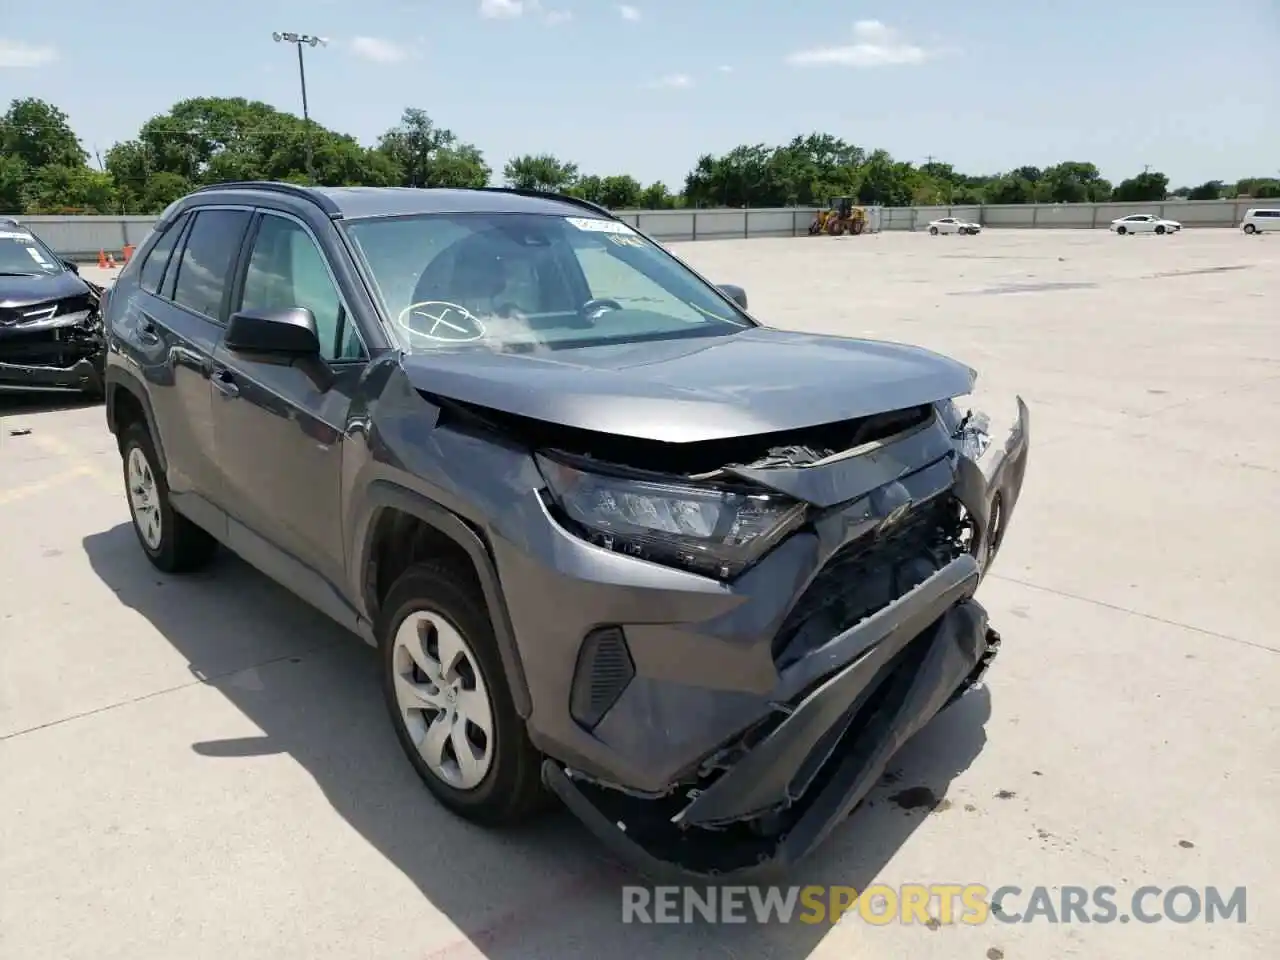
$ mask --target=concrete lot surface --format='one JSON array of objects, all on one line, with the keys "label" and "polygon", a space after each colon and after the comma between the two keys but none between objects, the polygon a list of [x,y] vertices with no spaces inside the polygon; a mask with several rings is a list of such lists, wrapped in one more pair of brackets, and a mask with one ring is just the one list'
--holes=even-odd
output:
[{"label": "concrete lot surface", "polygon": [[442,813],[416,779],[384,718],[374,653],[231,556],[194,578],[161,577],[146,564],[129,524],[117,459],[100,407],[0,399],[0,956],[33,960],[556,958],[643,957],[696,958],[1136,958],[1273,958],[1279,938],[1280,854],[1276,815],[1280,807],[1280,588],[1280,240],[1210,230],[1169,237],[1119,238],[1103,232],[1006,232],[970,238],[911,235],[697,243],[675,248],[712,280],[745,284],[758,317],[781,326],[923,343],[978,367],[985,390],[1020,392],[1032,409],[1032,464],[1005,549],[980,594],[1005,642],[986,688],[945,713],[904,749],[884,786],[793,879],[796,884],[967,883],[1024,888],[1011,910],[1025,912],[1032,887],[1113,885],[1121,914],[1139,886],[1247,889],[1247,921],[1127,923],[870,924],[853,915],[838,926],[621,926],[621,874],[567,814],[514,834],[485,833]]}]

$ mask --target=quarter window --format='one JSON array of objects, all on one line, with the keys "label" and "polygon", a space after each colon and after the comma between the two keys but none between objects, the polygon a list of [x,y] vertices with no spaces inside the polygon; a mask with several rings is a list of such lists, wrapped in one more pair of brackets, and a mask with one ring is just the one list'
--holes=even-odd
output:
[{"label": "quarter window", "polygon": [[179,262],[173,297],[175,303],[204,316],[217,320],[222,319],[222,303],[229,280],[229,275],[249,220],[249,212],[237,210],[210,209],[197,212]]},{"label": "quarter window", "polygon": [[262,217],[247,269],[241,309],[261,310],[302,307],[310,310],[315,318],[323,357],[327,360],[347,360],[364,358],[364,350],[344,309],[321,253],[311,236],[301,225],[290,219],[267,214]]}]

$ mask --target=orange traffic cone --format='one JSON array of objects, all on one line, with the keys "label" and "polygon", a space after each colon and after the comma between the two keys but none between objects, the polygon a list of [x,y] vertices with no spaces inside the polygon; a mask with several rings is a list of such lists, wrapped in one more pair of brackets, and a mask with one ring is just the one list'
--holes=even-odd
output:
[{"label": "orange traffic cone", "polygon": [[98,259],[98,267],[101,269],[107,269],[108,267],[107,257],[104,250],[100,249]]}]

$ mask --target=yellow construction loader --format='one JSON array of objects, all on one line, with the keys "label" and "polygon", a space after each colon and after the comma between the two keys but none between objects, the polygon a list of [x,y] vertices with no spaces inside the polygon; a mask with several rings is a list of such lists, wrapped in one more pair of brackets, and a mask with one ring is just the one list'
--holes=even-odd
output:
[{"label": "yellow construction loader", "polygon": [[825,234],[835,236],[839,236],[847,233],[855,235],[861,234],[867,227],[867,216],[864,207],[854,207],[852,197],[839,197],[831,199],[828,210],[820,211],[811,223],[808,231],[809,235]]}]

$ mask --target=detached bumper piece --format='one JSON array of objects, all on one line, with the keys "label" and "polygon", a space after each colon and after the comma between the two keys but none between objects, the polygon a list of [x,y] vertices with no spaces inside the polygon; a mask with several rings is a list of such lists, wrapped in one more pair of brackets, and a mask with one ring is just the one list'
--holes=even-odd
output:
[{"label": "detached bumper piece", "polygon": [[873,787],[898,749],[983,672],[998,645],[983,608],[971,598],[981,573],[975,560],[967,555],[957,559],[897,601],[835,639],[832,643],[863,650],[853,661],[811,689],[728,770],[706,784],[664,797],[641,799],[574,779],[550,759],[543,766],[544,782],[613,852],[638,871],[654,879],[762,879],[784,871],[821,843]]}]

